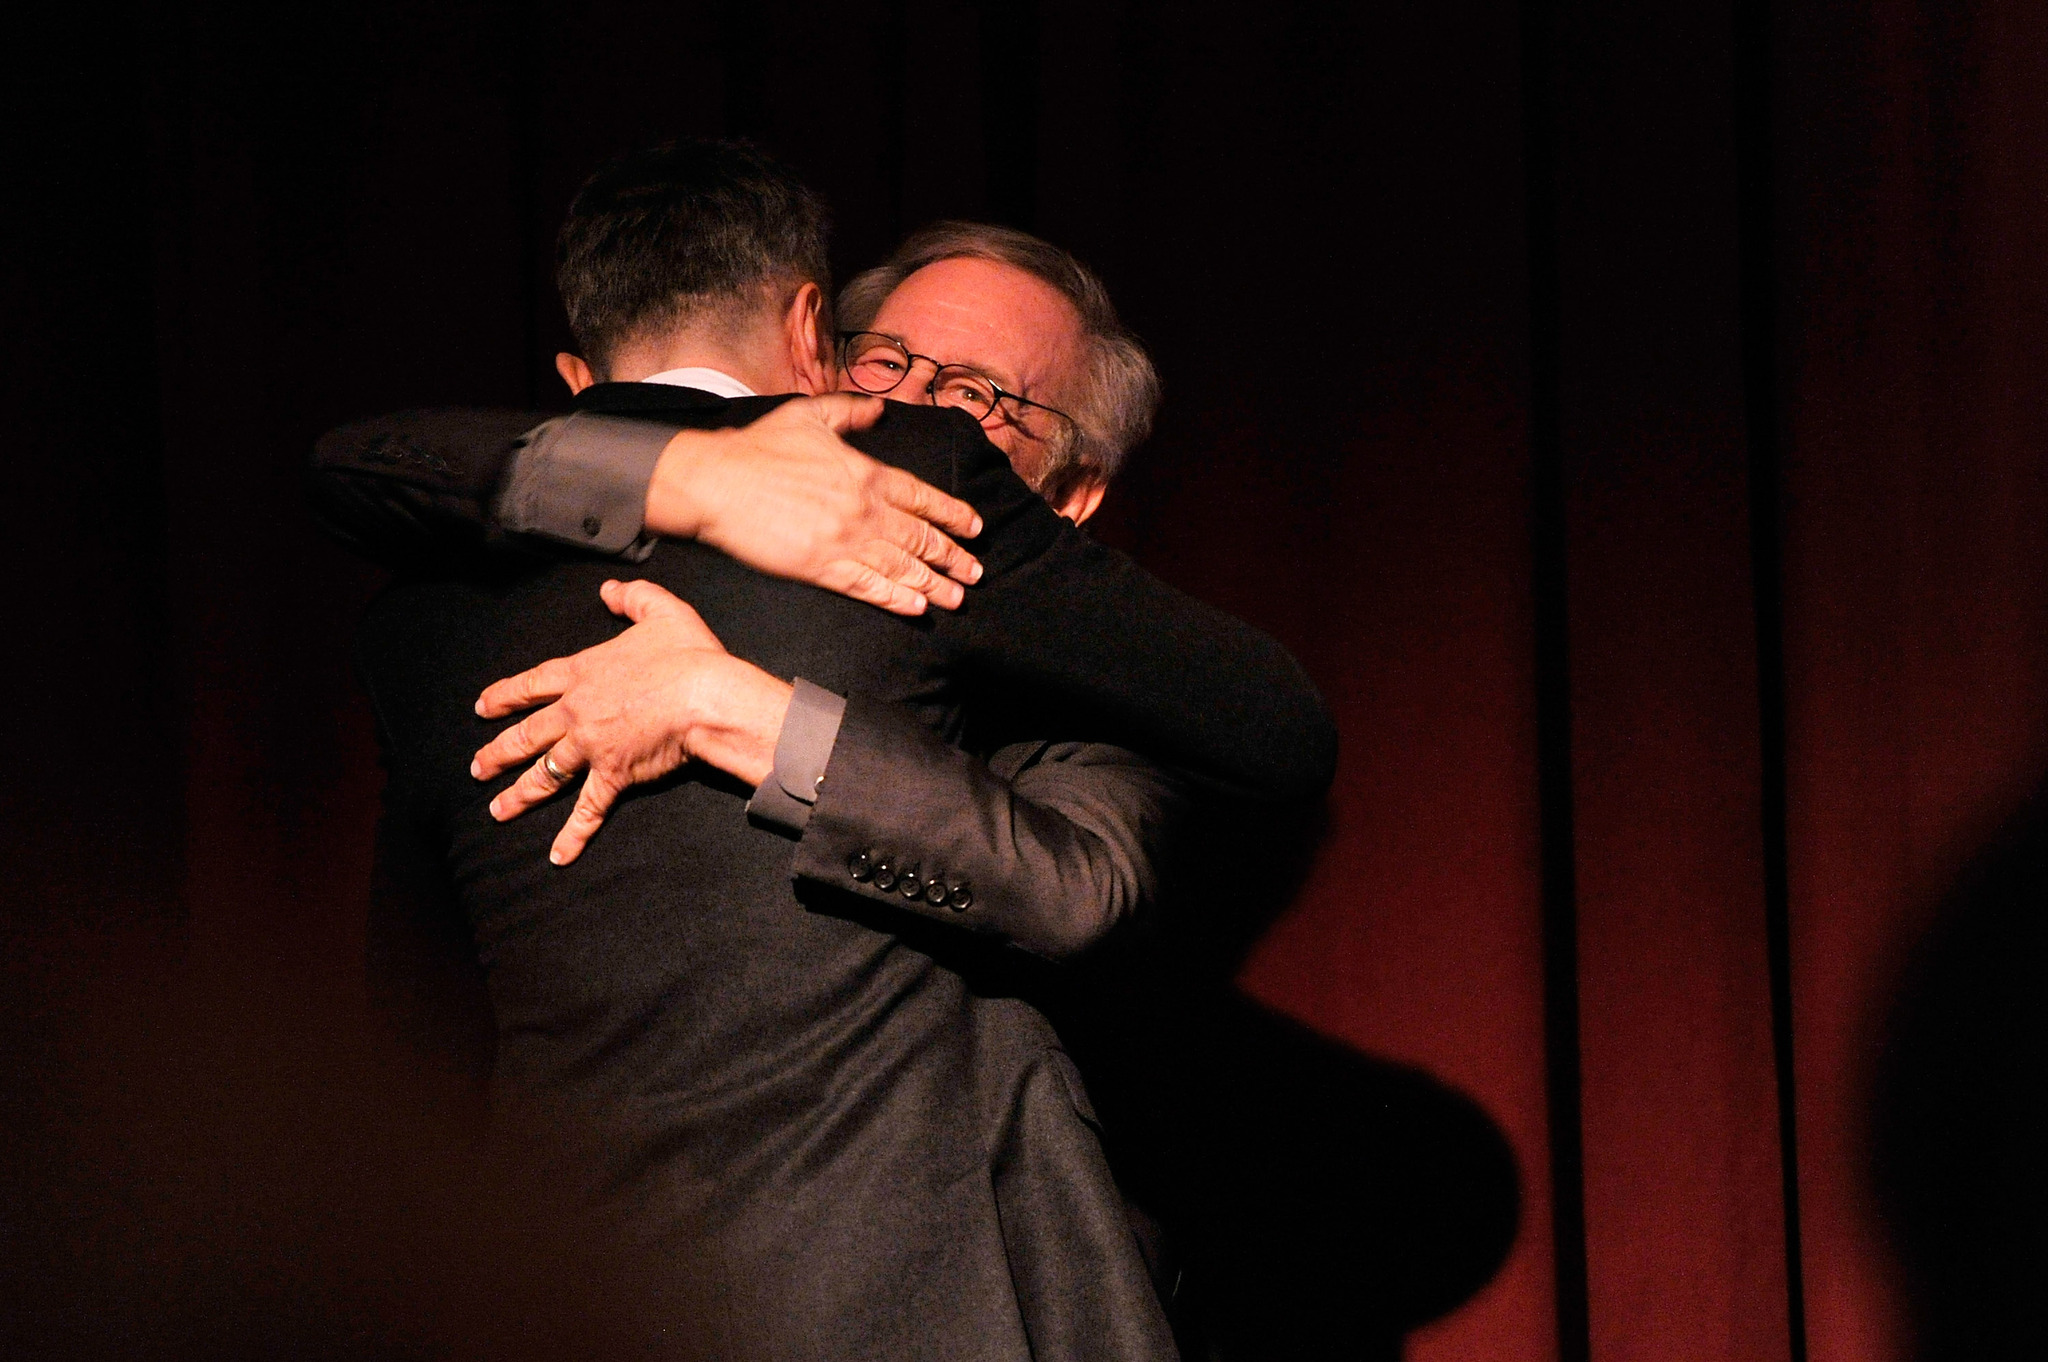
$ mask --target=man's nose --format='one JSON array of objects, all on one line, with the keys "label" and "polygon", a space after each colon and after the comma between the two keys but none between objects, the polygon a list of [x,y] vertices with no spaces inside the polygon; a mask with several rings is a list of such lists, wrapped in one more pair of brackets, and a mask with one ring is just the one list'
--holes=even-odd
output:
[{"label": "man's nose", "polygon": [[907,403],[935,406],[936,400],[933,391],[939,367],[938,362],[926,356],[911,356],[905,376],[888,396]]}]

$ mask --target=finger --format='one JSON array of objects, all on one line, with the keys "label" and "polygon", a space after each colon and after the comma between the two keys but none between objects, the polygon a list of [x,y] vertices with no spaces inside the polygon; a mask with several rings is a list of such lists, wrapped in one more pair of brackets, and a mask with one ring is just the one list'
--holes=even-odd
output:
[{"label": "finger", "polygon": [[885,466],[886,472],[882,480],[882,492],[885,500],[902,510],[954,535],[971,539],[978,536],[982,529],[981,519],[971,505],[942,492],[903,470]]},{"label": "finger", "polygon": [[[502,822],[515,818],[529,809],[554,797],[570,782],[557,780],[542,761],[536,761],[508,788],[495,797],[489,806],[492,817]],[[584,763],[566,740],[555,744],[545,755],[556,767],[573,779]]]},{"label": "finger", "polygon": [[653,583],[638,581],[630,583],[606,582],[599,591],[609,609],[631,619],[634,624],[660,620],[678,629],[683,646],[725,651],[722,643],[693,607]]},{"label": "finger", "polygon": [[613,613],[626,617],[637,623],[656,618],[684,615],[694,619],[697,613],[679,598],[653,582],[637,579],[631,582],[606,581],[600,588],[601,599]]},{"label": "finger", "polygon": [[913,616],[923,614],[928,604],[925,596],[893,580],[866,563],[849,558],[828,563],[818,576],[817,582],[827,589],[900,615]]},{"label": "finger", "polygon": [[963,584],[972,584],[980,579],[982,572],[981,564],[944,533],[927,522],[907,513],[890,508],[883,513],[883,531],[886,537],[907,552]]},{"label": "finger", "polygon": [[558,705],[552,704],[530,714],[498,735],[475,754],[469,771],[473,777],[482,780],[493,778],[515,765],[556,744],[567,732],[567,721]]},{"label": "finger", "polygon": [[875,396],[851,393],[831,393],[786,404],[782,410],[793,410],[801,404],[804,411],[813,414],[832,430],[841,435],[868,428],[878,420],[884,410],[883,399]]},{"label": "finger", "polygon": [[569,818],[554,840],[550,854],[551,863],[565,866],[576,859],[603,822],[620,789],[605,773],[593,770],[585,780]]},{"label": "finger", "polygon": [[930,568],[895,545],[882,540],[873,540],[863,547],[858,558],[888,579],[926,598],[931,604],[947,609],[957,609],[964,599],[965,589],[958,583],[932,572]]},{"label": "finger", "polygon": [[497,718],[557,699],[566,691],[573,676],[573,658],[555,658],[514,676],[494,683],[481,694],[475,706],[476,713],[483,718]]}]

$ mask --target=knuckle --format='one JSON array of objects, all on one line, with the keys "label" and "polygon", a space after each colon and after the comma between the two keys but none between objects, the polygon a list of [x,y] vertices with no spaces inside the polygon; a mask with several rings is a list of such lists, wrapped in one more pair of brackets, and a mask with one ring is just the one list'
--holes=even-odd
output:
[{"label": "knuckle", "polygon": [[909,581],[915,578],[920,566],[917,559],[913,555],[894,545],[882,545],[877,557],[876,567],[887,575],[900,580]]},{"label": "knuckle", "polygon": [[886,605],[893,597],[894,585],[873,569],[863,566],[857,574],[856,587],[862,598],[874,604]]}]

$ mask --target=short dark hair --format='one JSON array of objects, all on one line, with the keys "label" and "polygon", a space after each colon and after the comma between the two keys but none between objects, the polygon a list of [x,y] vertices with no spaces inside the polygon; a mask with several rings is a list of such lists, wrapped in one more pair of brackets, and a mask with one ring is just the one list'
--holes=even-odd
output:
[{"label": "short dark hair", "polygon": [[672,330],[707,314],[746,315],[764,305],[764,292],[779,288],[784,305],[804,283],[817,283],[829,299],[829,214],[822,200],[787,169],[746,141],[688,138],[620,154],[601,166],[579,189],[558,235],[556,281],[572,332],[587,361],[600,370],[633,338]]}]

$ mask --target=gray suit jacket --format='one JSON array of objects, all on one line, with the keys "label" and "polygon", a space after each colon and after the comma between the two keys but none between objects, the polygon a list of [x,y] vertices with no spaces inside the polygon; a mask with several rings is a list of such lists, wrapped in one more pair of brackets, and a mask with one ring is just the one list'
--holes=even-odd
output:
[{"label": "gray suit jacket", "polygon": [[[1033,741],[1005,745],[985,762],[944,741],[901,709],[856,696],[848,706],[816,805],[795,851],[791,872],[802,880],[1003,940],[1051,960],[1071,958],[1140,918],[1156,903],[1169,834],[1187,799],[1183,784],[1152,762],[1111,744]],[[954,877],[972,886],[974,913],[904,896],[903,872]],[[876,877],[875,866],[893,866],[896,876]]]},{"label": "gray suit jacket", "polygon": [[[1172,1351],[1109,1178],[1084,1093],[1045,1021],[972,952],[902,927],[902,907],[848,893],[797,900],[784,841],[745,825],[729,785],[686,777],[622,802],[607,836],[565,871],[545,864],[550,819],[491,823],[465,759],[491,732],[468,707],[488,681],[617,632],[594,595],[607,565],[570,563],[494,579],[424,578],[388,592],[367,620],[361,653],[391,771],[386,845],[434,849],[471,919],[497,1014],[496,1098],[512,1129],[554,1131],[564,1179],[581,1179],[626,1237],[672,1268],[692,1333],[716,1355],[831,1357],[1156,1357]],[[750,572],[692,544],[658,548],[645,573],[692,602],[733,650],[777,672],[913,711],[947,734],[992,677],[1018,678],[1071,704],[1078,720],[1235,785],[1305,789],[1326,783],[1332,736],[1311,688],[1271,642],[1173,593],[1056,520],[963,417],[902,410],[862,440],[872,451],[977,504],[991,529],[975,547],[990,572],[959,616],[911,621]],[[764,405],[622,389],[591,400],[721,425],[748,419]]]}]

